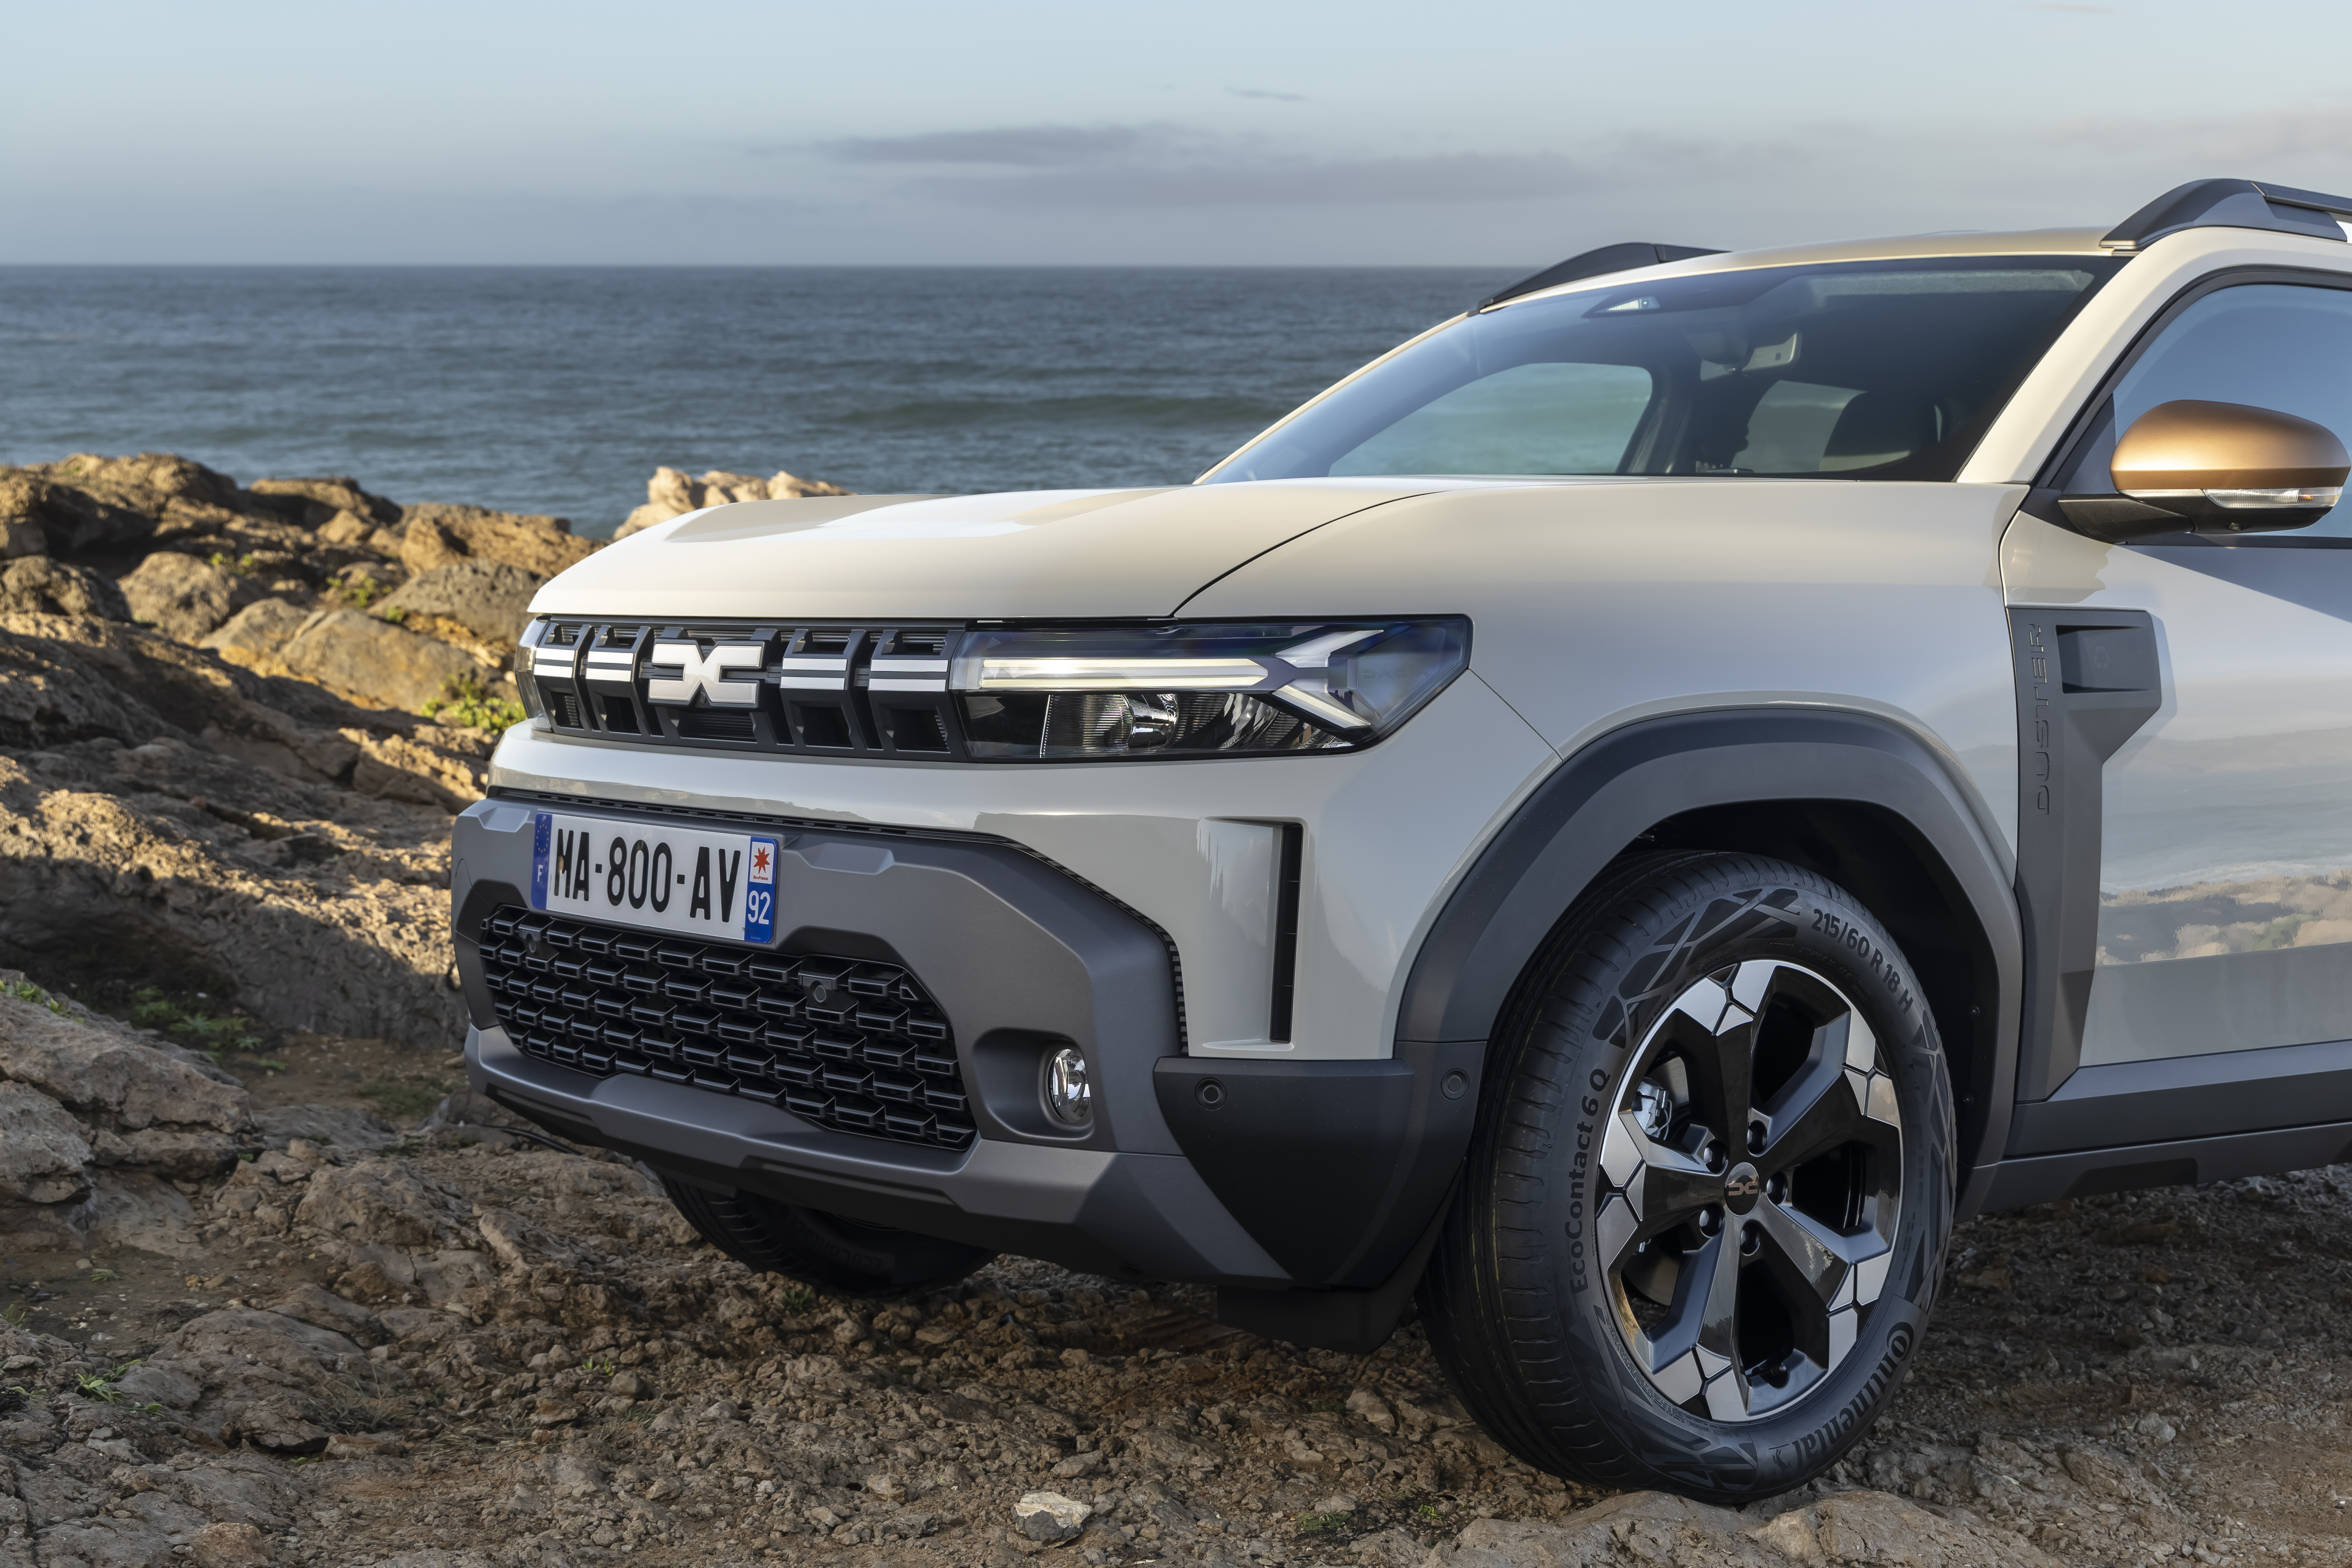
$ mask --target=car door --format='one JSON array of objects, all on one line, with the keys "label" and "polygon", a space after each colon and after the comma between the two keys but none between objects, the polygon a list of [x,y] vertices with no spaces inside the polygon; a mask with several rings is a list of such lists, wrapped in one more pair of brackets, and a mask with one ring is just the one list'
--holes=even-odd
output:
[{"label": "car door", "polygon": [[[2187,533],[2110,547],[2023,514],[2003,538],[2003,582],[2026,661],[2032,638],[2069,637],[2068,658],[2113,654],[2113,677],[2052,668],[2059,701],[2105,698],[2118,740],[2095,780],[2096,946],[2040,990],[2057,1011],[2052,1049],[2028,1066],[2020,1098],[2047,1096],[2074,1070],[2352,1040],[2352,506],[2342,506],[2305,530],[2219,540]],[[2068,493],[2112,489],[2105,470],[2117,435],[2156,405],[2189,397],[2273,409],[2316,421],[2352,442],[2352,279],[2271,272],[2210,278],[2173,305],[2117,379],[2058,483]],[[2023,816],[2033,816],[2035,752],[2028,732]],[[2283,1102],[2261,1126],[2321,1120]],[[2116,1142],[2188,1128],[2117,1129]],[[2206,1075],[2216,1084],[2263,1064],[2244,1063]],[[2021,834],[2021,883],[2032,880]]]}]

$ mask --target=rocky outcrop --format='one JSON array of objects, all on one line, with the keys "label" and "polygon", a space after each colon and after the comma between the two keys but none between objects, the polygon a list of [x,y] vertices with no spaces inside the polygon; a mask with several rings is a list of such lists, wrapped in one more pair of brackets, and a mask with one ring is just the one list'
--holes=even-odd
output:
[{"label": "rocky outcrop", "polygon": [[362,704],[421,713],[428,703],[449,695],[450,683],[467,679],[496,680],[498,674],[459,647],[350,608],[322,610],[308,619],[277,651],[277,658],[288,670]]},{"label": "rocky outcrop", "polygon": [[48,614],[129,621],[133,615],[122,591],[99,573],[57,561],[45,555],[32,555],[9,562],[0,572],[0,614]]},{"label": "rocky outcrop", "polygon": [[143,627],[54,616],[0,616],[0,961],[25,963],[86,950],[219,975],[253,1015],[277,1025],[445,1045],[461,1032],[457,999],[447,985],[446,813],[476,798],[490,741],[482,734],[350,705],[311,682],[255,675]]},{"label": "rocky outcrop", "polygon": [[178,640],[196,642],[222,625],[252,597],[249,583],[220,566],[178,552],[158,550],[118,584],[136,621],[152,625]]},{"label": "rocky outcrop", "polygon": [[404,613],[408,626],[447,622],[459,632],[485,643],[513,647],[529,619],[529,604],[548,576],[509,563],[468,560],[430,569],[413,578],[391,595],[386,608]]},{"label": "rocky outcrop", "polygon": [[187,1205],[156,1179],[192,1181],[220,1174],[236,1164],[239,1148],[257,1135],[247,1094],[235,1080],[182,1048],[43,993],[16,972],[0,971],[0,1234],[14,1247],[79,1247],[127,1213],[175,1205],[184,1218]]},{"label": "rocky outcrop", "polygon": [[616,541],[670,519],[706,507],[747,500],[849,495],[855,492],[827,481],[804,479],[782,470],[767,479],[717,470],[707,471],[698,479],[673,468],[660,467],[648,482],[646,504],[634,510],[613,536]]},{"label": "rocky outcrop", "polygon": [[287,599],[271,596],[247,605],[196,645],[219,654],[226,662],[268,673],[283,672],[284,667],[277,658],[278,652],[309,619],[310,612]]},{"label": "rocky outcrop", "polygon": [[502,563],[551,576],[591,553],[598,546],[593,542],[572,535],[568,520],[546,515],[509,513],[466,505],[425,504],[404,508],[400,558],[406,570],[415,574],[465,562]]},{"label": "rocky outcrop", "polygon": [[248,493],[273,511],[298,524],[315,529],[330,525],[347,515],[365,525],[388,526],[400,523],[402,510],[395,502],[365,491],[355,479],[344,477],[311,479],[263,479],[253,483]]}]

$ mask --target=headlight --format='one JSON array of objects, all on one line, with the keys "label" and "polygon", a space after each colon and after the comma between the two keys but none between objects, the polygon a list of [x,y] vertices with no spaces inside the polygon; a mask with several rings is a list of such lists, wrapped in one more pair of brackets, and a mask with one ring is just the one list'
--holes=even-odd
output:
[{"label": "headlight", "polygon": [[1346,751],[1365,746],[1391,732],[1466,667],[1470,627],[1464,617],[1038,629],[981,629],[965,635],[951,666],[949,686],[962,708],[972,756],[983,760],[1079,760]]}]

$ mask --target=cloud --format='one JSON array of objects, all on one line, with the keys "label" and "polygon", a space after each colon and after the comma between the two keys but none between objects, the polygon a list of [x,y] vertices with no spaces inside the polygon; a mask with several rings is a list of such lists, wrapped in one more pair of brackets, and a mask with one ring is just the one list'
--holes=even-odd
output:
[{"label": "cloud", "polygon": [[1305,95],[1270,89],[1247,88],[1229,87],[1226,90],[1233,96],[1245,99],[1299,103],[1310,101]]},{"label": "cloud", "polygon": [[992,206],[1128,208],[1534,202],[1663,180],[1705,180],[1786,168],[1808,157],[1802,146],[1730,145],[1657,136],[1620,136],[1579,155],[1543,150],[1502,153],[1476,151],[1336,157],[1175,125],[1006,127],[826,142],[818,151],[838,163],[908,169],[906,193],[937,201]]},{"label": "cloud", "polygon": [[2058,123],[2051,131],[2055,140],[2111,152],[2141,154],[2180,164],[2191,174],[2239,173],[2222,166],[2242,160],[2308,156],[2325,160],[2345,173],[2336,176],[2340,184],[2352,175],[2346,149],[2352,146],[2352,104],[2267,108],[2231,115],[2207,117],[2160,116],[2146,118],[2088,116]]},{"label": "cloud", "polygon": [[1152,134],[1153,128],[1113,125],[1094,127],[1036,125],[925,133],[901,137],[841,139],[818,144],[820,152],[835,161],[854,164],[909,165],[934,164],[989,165],[1021,168],[1063,168],[1095,163],[1134,151]]}]

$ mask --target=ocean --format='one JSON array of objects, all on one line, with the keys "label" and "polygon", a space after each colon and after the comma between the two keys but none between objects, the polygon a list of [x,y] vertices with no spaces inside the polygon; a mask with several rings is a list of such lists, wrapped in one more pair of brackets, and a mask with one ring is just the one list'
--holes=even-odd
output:
[{"label": "ocean", "polygon": [[824,479],[861,492],[937,493],[1183,483],[1334,379],[1519,275],[1512,268],[0,268],[0,463],[47,462],[74,452],[177,451],[239,479],[346,474],[396,501],[458,500],[569,517],[583,534],[607,535],[637,503],[656,466]]}]

